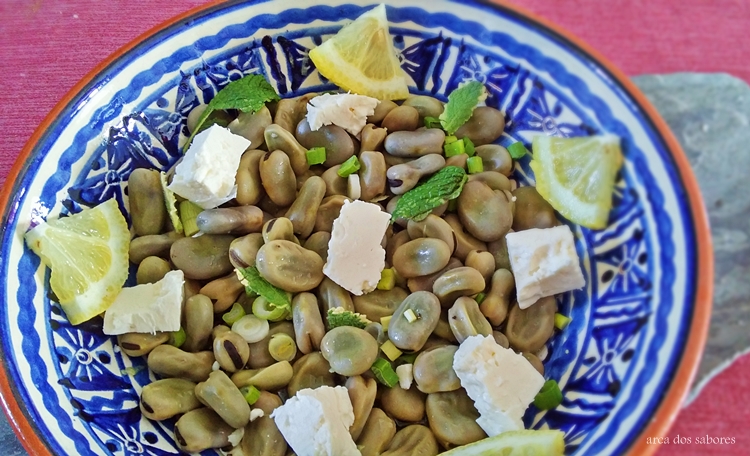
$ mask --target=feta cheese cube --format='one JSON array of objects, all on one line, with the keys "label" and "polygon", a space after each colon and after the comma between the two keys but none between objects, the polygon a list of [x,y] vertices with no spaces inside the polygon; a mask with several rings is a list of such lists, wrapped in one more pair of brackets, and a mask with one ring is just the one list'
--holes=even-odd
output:
[{"label": "feta cheese cube", "polygon": [[522,418],[525,411],[544,384],[544,377],[521,355],[496,343],[492,336],[477,335],[468,338],[462,342],[454,356],[453,368],[480,415],[476,422],[491,437],[507,431],[524,429]]},{"label": "feta cheese cube", "polygon": [[281,406],[275,409],[270,416],[282,434],[297,456],[359,456],[360,454],[348,430],[354,421],[353,407],[346,388],[342,386],[322,386],[315,389],[302,389],[294,396],[290,398]]},{"label": "feta cheese cube", "polygon": [[180,327],[183,296],[184,276],[182,271],[176,270],[167,273],[164,278],[155,283],[138,285],[130,288],[123,288],[109,308],[105,311],[103,332],[108,335],[116,335],[133,332],[140,333],[150,333],[179,331]]},{"label": "feta cheese cube", "polygon": [[541,229],[531,229],[506,234],[508,255],[515,279],[518,305],[522,309],[527,308],[542,298],[575,289],[580,289],[586,284],[581,270],[572,232],[566,224],[556,227]]},{"label": "feta cheese cube", "polygon": [[358,295],[374,290],[380,278],[380,274],[385,265],[385,251],[381,245],[382,240],[390,221],[390,214],[382,211],[379,205],[358,200],[345,202],[341,209],[339,217],[334,222],[330,240],[328,246],[328,260],[323,269],[324,274],[336,283],[353,294]]},{"label": "feta cheese cube", "polygon": [[311,129],[315,131],[326,125],[335,124],[357,137],[367,122],[367,117],[373,114],[379,100],[366,96],[346,93],[348,94],[325,94],[312,98],[308,104],[306,117]]},{"label": "feta cheese cube", "polygon": [[213,125],[207,129],[196,135],[181,162],[177,165],[172,182],[168,187],[173,192],[191,201],[205,209],[214,208],[234,198],[237,190],[235,179],[241,156],[250,145],[250,141],[243,137],[232,133],[227,129],[217,125]]}]

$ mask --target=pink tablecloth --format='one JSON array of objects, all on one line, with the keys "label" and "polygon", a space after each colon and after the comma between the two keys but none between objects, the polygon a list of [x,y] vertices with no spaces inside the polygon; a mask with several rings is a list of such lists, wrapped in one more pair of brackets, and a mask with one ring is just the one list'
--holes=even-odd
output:
[{"label": "pink tablecloth", "polygon": [[[185,0],[173,2],[141,0],[0,0],[0,57],[4,79],[0,89],[0,131],[4,137],[0,145],[0,184],[7,179],[10,166],[36,126],[69,89],[100,61],[126,43],[153,26],[194,6],[204,4],[206,0]],[[750,41],[746,38],[750,22],[750,2],[741,0],[513,0],[518,4],[563,26],[594,46],[629,75],[683,71],[726,72],[750,81]],[[660,449],[659,456],[678,455],[750,455],[750,406],[750,357],[745,356],[708,386],[696,401],[679,415],[670,434],[672,442],[676,436],[691,437],[691,444],[671,444]],[[735,437],[734,445],[698,444],[696,437]]]}]

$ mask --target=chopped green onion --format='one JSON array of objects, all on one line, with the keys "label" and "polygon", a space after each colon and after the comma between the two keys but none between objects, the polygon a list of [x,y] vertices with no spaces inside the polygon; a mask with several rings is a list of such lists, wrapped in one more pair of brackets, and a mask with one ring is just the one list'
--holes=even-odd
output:
[{"label": "chopped green onion", "polygon": [[121,370],[120,373],[123,375],[135,376],[138,372],[142,371],[147,366],[140,365],[142,366],[131,366]]},{"label": "chopped green onion", "polygon": [[512,159],[517,160],[522,158],[529,152],[521,141],[514,143],[507,147],[507,149]]},{"label": "chopped green onion", "polygon": [[409,323],[412,323],[418,319],[416,315],[412,309],[407,309],[403,314]]},{"label": "chopped green onion", "polygon": [[446,144],[450,144],[455,142],[459,140],[458,139],[456,136],[450,135],[451,136],[446,136],[445,139],[444,143]]},{"label": "chopped green onion", "polygon": [[[462,141],[455,141],[450,143],[446,142],[444,146],[444,153],[447,158],[465,153],[464,142]],[[447,137],[446,140],[447,142]]]},{"label": "chopped green onion", "polygon": [[434,128],[442,129],[441,121],[437,118],[428,116],[424,118],[424,126],[429,129]]},{"label": "chopped green onion", "polygon": [[371,370],[380,383],[388,387],[392,387],[398,384],[399,378],[388,360],[382,358],[378,358],[371,367]]},{"label": "chopped green onion", "polygon": [[326,152],[325,147],[315,147],[310,149],[306,152],[306,156],[308,164],[312,165],[323,164],[326,159]]},{"label": "chopped green onion", "polygon": [[465,152],[469,157],[471,157],[475,155],[475,147],[473,143],[468,137],[464,137],[463,139]]},{"label": "chopped green onion", "polygon": [[260,397],[262,393],[254,386],[251,385],[240,388],[240,391],[248,404],[251,405],[255,404]]},{"label": "chopped green onion", "polygon": [[486,298],[486,294],[483,292],[481,292],[476,295],[475,300],[478,303],[476,304],[481,304],[484,299]]},{"label": "chopped green onion", "polygon": [[383,331],[387,332],[389,324],[392,318],[392,315],[388,315],[388,316],[381,317],[380,322],[383,329]]},{"label": "chopped green onion", "polygon": [[200,206],[187,200],[180,202],[179,209],[179,214],[183,227],[185,236],[189,237],[199,232],[196,221],[197,217],[203,210]]},{"label": "chopped green onion", "polygon": [[283,320],[287,317],[285,307],[275,305],[262,296],[258,296],[253,302],[252,307],[252,313],[258,318],[275,322]]},{"label": "chopped green onion", "polygon": [[557,329],[561,330],[565,329],[572,320],[572,319],[562,314],[558,313],[556,313],[554,319],[554,324]]},{"label": "chopped green onion", "polygon": [[388,340],[382,344],[380,348],[387,357],[392,361],[398,358],[403,352],[395,346],[392,341]]},{"label": "chopped green onion", "polygon": [[345,161],[338,170],[337,173],[340,177],[345,178],[357,172],[360,168],[360,163],[356,155],[354,155]]},{"label": "chopped green onion", "polygon": [[392,290],[395,286],[395,276],[393,268],[386,268],[381,271],[381,277],[377,285],[377,290]]},{"label": "chopped green onion", "polygon": [[229,325],[231,325],[238,320],[243,317],[246,313],[242,305],[238,303],[234,303],[230,310],[224,314],[222,316],[223,321]]},{"label": "chopped green onion", "polygon": [[244,316],[234,323],[231,328],[232,331],[238,334],[249,343],[254,343],[263,339],[268,335],[270,328],[268,321],[259,318],[254,315],[250,314]]},{"label": "chopped green onion", "polygon": [[535,397],[533,402],[536,407],[541,410],[548,410],[556,407],[562,403],[563,396],[558,384],[555,380],[547,380],[542,387],[539,393]]},{"label": "chopped green onion", "polygon": [[279,333],[272,335],[268,345],[269,355],[278,362],[285,361],[291,362],[295,358],[297,351],[296,343],[292,337],[284,333]]},{"label": "chopped green onion", "polygon": [[469,174],[475,174],[480,173],[484,171],[482,158],[478,156],[474,156],[467,159],[467,169]]},{"label": "chopped green onion", "polygon": [[182,346],[186,340],[186,334],[183,328],[180,327],[179,331],[173,332],[170,333],[169,344],[174,346],[178,348]]}]

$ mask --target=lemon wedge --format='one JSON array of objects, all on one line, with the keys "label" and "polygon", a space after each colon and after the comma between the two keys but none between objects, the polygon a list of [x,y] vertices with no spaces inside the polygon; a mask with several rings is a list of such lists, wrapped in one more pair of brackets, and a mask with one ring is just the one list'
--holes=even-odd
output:
[{"label": "lemon wedge", "polygon": [[382,100],[395,100],[407,98],[409,94],[406,79],[406,74],[401,68],[389,32],[385,6],[382,4],[363,14],[351,23],[345,26],[335,35],[309,52],[309,57],[321,74],[344,90]]},{"label": "lemon wedge", "polygon": [[601,229],[606,227],[612,204],[612,197],[616,176],[623,163],[619,137],[612,135],[599,135],[588,137],[564,138],[541,136],[535,137],[532,142],[533,158],[530,164],[536,179],[536,188],[540,195],[565,217],[575,223],[594,229]]},{"label": "lemon wedge", "polygon": [[563,432],[556,430],[521,430],[506,432],[442,453],[438,456],[562,456],[564,452],[564,443]]},{"label": "lemon wedge", "polygon": [[43,263],[51,269],[50,286],[57,297],[69,321],[75,325],[83,322],[105,311],[119,293],[128,275],[128,254],[130,235],[126,221],[120,211],[116,199],[111,199],[94,208],[85,210],[77,214],[42,223],[26,233],[25,240],[30,249],[40,257]]}]

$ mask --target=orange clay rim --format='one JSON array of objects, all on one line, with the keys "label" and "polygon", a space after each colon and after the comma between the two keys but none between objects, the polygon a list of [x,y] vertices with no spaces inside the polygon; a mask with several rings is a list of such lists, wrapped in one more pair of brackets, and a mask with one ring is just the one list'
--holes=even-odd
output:
[{"label": "orange clay rim", "polygon": [[[664,437],[674,421],[694,379],[707,339],[712,303],[714,267],[712,245],[708,220],[698,184],[687,159],[679,144],[667,125],[648,100],[626,75],[602,55],[582,40],[561,27],[524,9],[501,0],[483,0],[496,4],[546,28],[581,49],[608,72],[638,104],[660,134],[671,153],[684,186],[689,196],[691,213],[696,236],[698,269],[695,296],[695,308],[686,345],[674,380],[667,390],[654,416],[641,434],[642,438],[633,443],[628,454],[636,456],[648,456],[654,453],[658,446],[647,444],[645,437]],[[221,5],[225,0],[215,0],[189,10],[150,29],[116,51],[94,68],[61,99],[30,137],[7,176],[19,176],[25,168],[33,151],[46,132],[65,109],[103,70],[151,36],[192,16]],[[5,360],[0,358],[0,403],[15,433],[26,450],[32,455],[51,455],[50,449],[40,438],[24,409],[18,403],[15,392],[6,375]],[[9,202],[16,189],[9,178],[0,195],[0,213],[7,214]]]}]

